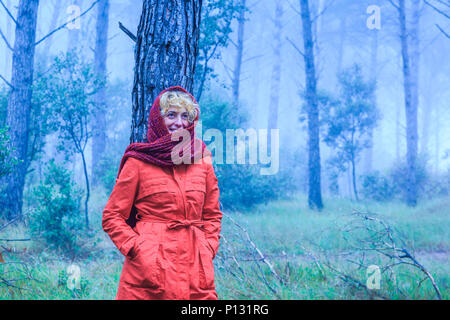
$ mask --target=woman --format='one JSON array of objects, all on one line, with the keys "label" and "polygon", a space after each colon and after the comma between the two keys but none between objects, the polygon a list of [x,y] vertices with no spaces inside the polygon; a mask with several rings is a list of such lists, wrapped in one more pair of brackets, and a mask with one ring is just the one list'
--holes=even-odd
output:
[{"label": "woman", "polygon": [[[148,143],[134,143],[128,146],[122,159],[117,180],[103,213],[102,227],[125,258],[116,299],[218,299],[215,289],[213,260],[219,247],[222,214],[219,207],[219,189],[211,159],[211,154],[201,140],[195,138],[194,127],[199,118],[199,109],[194,97],[181,87],[166,88],[157,98],[150,111],[147,137]],[[172,159],[172,150],[180,142],[171,140],[171,135],[181,129],[187,130],[190,134],[191,140],[184,144],[182,155],[190,157],[191,164],[184,163],[176,165]]]}]

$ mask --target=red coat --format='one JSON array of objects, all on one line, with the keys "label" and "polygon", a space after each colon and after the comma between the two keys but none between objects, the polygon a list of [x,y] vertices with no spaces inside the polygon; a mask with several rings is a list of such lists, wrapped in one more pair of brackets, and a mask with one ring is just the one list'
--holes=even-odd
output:
[{"label": "red coat", "polygon": [[[134,158],[129,158],[123,168],[103,212],[102,227],[125,258],[116,299],[217,299],[217,294],[215,290],[213,261],[219,246],[222,214],[219,207],[219,191],[218,184],[210,156],[195,164],[185,164],[166,168],[146,163]],[[137,210],[139,220],[133,229],[125,221],[129,216],[133,203]]]}]

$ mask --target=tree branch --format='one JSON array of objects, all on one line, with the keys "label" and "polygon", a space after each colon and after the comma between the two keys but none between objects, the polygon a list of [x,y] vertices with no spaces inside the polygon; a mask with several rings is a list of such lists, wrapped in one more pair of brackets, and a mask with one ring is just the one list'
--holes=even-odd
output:
[{"label": "tree branch", "polygon": [[335,0],[333,0],[329,2],[327,6],[324,7],[321,12],[318,13],[318,15],[312,18],[311,21],[313,23],[321,16],[325,13],[327,9],[333,5]]},{"label": "tree branch", "polygon": [[401,10],[400,9],[399,5],[395,4],[392,0],[388,0],[391,4],[391,5],[397,9],[397,10]]},{"label": "tree branch", "polygon": [[3,6],[7,13],[9,15],[16,25],[18,25],[17,21],[15,19],[11,13],[5,5],[2,0],[0,0],[1,5]]},{"label": "tree branch", "polygon": [[265,56],[261,54],[262,55],[257,55],[246,59],[242,61],[244,62],[242,63],[245,63],[251,60]]},{"label": "tree branch", "polygon": [[14,88],[10,82],[8,82],[0,73],[0,78],[10,87],[13,89],[14,89]]},{"label": "tree branch", "polygon": [[89,8],[78,16],[62,25],[51,32],[42,38],[37,42],[34,45],[36,46],[45,40],[56,32],[62,29],[68,24],[73,22],[80,18],[90,11],[100,0],[96,0]]},{"label": "tree branch", "polygon": [[448,19],[450,19],[450,16],[430,3],[426,0],[424,0],[424,3],[428,5],[430,7],[434,9],[434,10]]},{"label": "tree branch", "polygon": [[0,231],[5,229],[8,225],[15,223],[17,221],[18,221],[19,218],[17,217],[15,218],[4,225],[0,227]]},{"label": "tree branch", "polygon": [[286,36],[287,42],[288,40],[291,44],[296,50],[296,51],[304,57],[305,57],[304,53],[287,37]]},{"label": "tree branch", "polygon": [[9,43],[7,39],[0,28],[0,36],[2,37],[6,44],[8,48],[12,51],[14,51],[14,50],[10,44]]},{"label": "tree branch", "polygon": [[137,36],[135,35],[129,30],[120,22],[119,23],[119,28],[135,42],[137,42]]},{"label": "tree branch", "polygon": [[438,29],[448,38],[450,39],[450,35],[445,32],[438,24],[435,24]]}]

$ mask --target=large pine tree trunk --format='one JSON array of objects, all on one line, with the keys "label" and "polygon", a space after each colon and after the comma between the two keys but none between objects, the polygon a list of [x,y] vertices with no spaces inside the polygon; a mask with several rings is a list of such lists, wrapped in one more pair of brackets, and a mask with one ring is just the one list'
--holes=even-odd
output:
[{"label": "large pine tree trunk", "polygon": [[11,90],[8,101],[8,109],[6,123],[9,128],[10,142],[8,147],[12,150],[11,155],[17,158],[20,162],[14,169],[12,173],[3,178],[0,185],[7,185],[4,194],[5,198],[1,206],[2,210],[5,210],[7,218],[10,219],[22,215],[23,192],[26,174],[27,162],[28,134],[31,105],[32,90],[34,63],[36,27],[39,0],[20,0],[18,11],[12,67],[12,72],[11,83],[13,87]]},{"label": "large pine tree trunk", "polygon": [[[106,104],[106,93],[105,87],[102,87],[97,94],[95,99],[97,106],[99,106],[100,112],[96,112],[93,119],[95,119],[92,124],[93,128],[92,155],[92,181],[93,185],[97,185],[99,178],[98,176],[101,170],[100,161],[104,153],[107,141],[106,132],[106,118],[104,108]],[[101,0],[98,4],[97,11],[96,37],[95,56],[95,72],[105,81],[107,77],[107,57],[108,35],[109,9],[109,0]]]},{"label": "large pine tree trunk", "polygon": [[198,45],[202,0],[179,1],[167,0],[163,1],[151,0],[144,0],[141,18],[138,28],[135,52],[135,76],[132,97],[133,95],[132,124],[130,142],[147,142],[148,115],[153,102],[161,91],[172,86],[179,85],[192,93],[195,67],[198,53]]},{"label": "large pine tree trunk", "polygon": [[280,1],[276,3],[275,17],[274,21],[275,25],[275,29],[273,47],[273,55],[274,63],[272,69],[272,73],[270,94],[270,98],[268,122],[268,132],[267,136],[268,146],[268,150],[271,150],[271,129],[278,129],[278,120],[279,98],[280,87],[281,69],[281,43],[282,23],[281,23],[283,11],[283,7]]},{"label": "large pine tree trunk", "polygon": [[400,27],[400,36],[402,52],[404,84],[404,92],[406,119],[407,165],[407,184],[406,201],[409,206],[415,206],[417,202],[416,161],[417,163],[418,140],[417,117],[417,101],[414,100],[417,98],[414,75],[416,71],[410,68],[416,64],[411,62],[411,58],[408,46],[408,30],[406,24],[406,19],[405,0],[399,0],[399,7],[398,7]]},{"label": "large pine tree trunk", "polygon": [[308,165],[309,189],[308,200],[308,204],[311,209],[316,209],[321,210],[323,207],[321,192],[321,172],[319,134],[319,116],[316,77],[314,58],[314,43],[312,37],[311,19],[308,0],[300,0],[302,24],[303,26],[304,53],[306,85],[306,100],[308,107],[308,146],[309,150]]}]

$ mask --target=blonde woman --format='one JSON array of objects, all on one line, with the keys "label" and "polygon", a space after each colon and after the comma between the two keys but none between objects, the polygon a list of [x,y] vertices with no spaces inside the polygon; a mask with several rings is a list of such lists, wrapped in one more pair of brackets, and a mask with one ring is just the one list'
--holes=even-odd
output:
[{"label": "blonde woman", "polygon": [[[156,99],[150,111],[147,137],[148,143],[134,143],[128,146],[122,159],[115,186],[103,212],[102,227],[125,258],[116,299],[218,299],[215,288],[213,260],[218,251],[222,216],[219,206],[219,192],[218,183],[211,160],[211,154],[202,141],[196,138],[194,129],[200,113],[198,105],[193,96],[179,86],[166,89]],[[190,163],[175,164],[171,156],[173,148],[179,143],[177,139],[171,139],[173,133],[181,129],[189,131],[191,147]],[[196,143],[201,148],[193,148]]]}]

